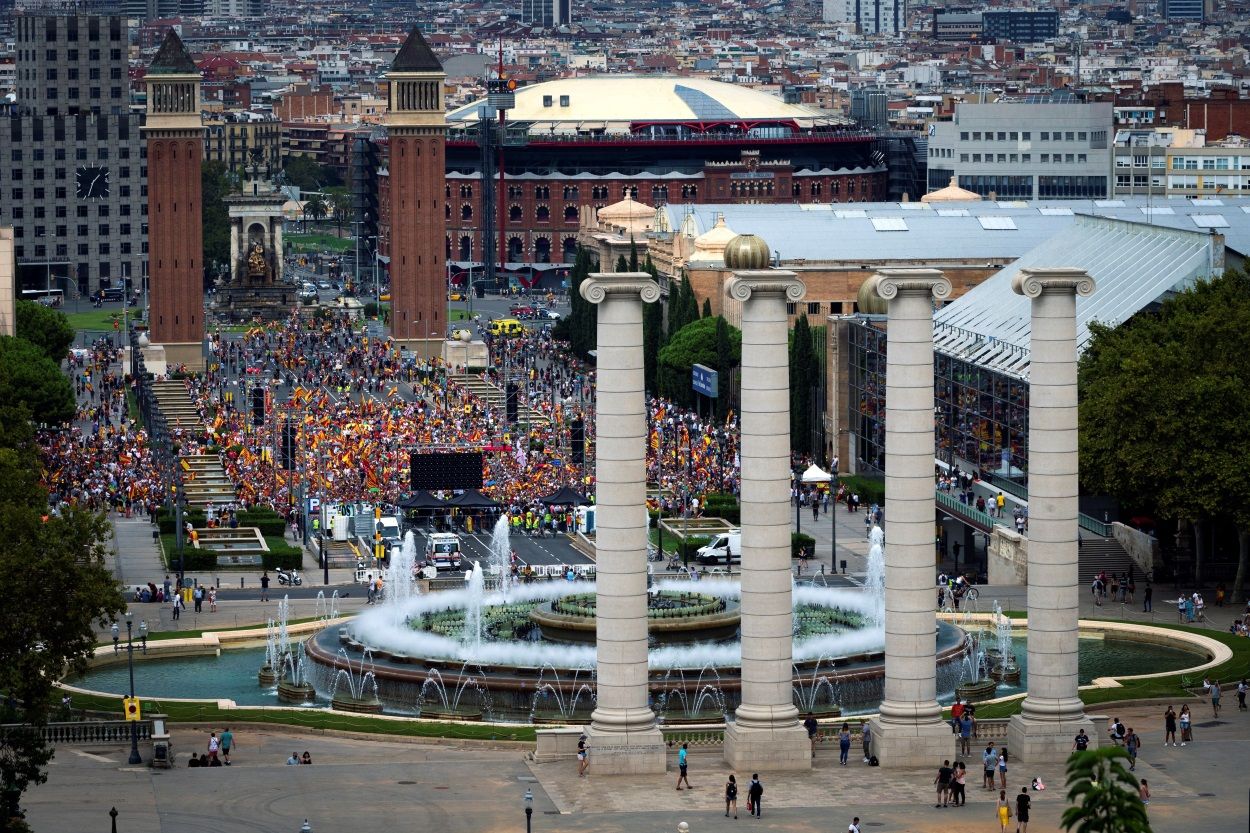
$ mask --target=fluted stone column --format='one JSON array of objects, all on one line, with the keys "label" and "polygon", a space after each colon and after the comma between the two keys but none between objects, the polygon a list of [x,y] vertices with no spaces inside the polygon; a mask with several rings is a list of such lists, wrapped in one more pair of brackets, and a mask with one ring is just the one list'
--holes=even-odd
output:
[{"label": "fluted stone column", "polygon": [[883,766],[917,766],[938,764],[952,752],[950,728],[943,723],[936,697],[936,618],[934,602],[934,398],[933,301],[951,295],[951,283],[936,269],[882,269],[872,278],[874,291],[888,302],[885,452],[885,667],[884,698],[873,724],[875,753]]},{"label": "fluted stone column", "polygon": [[1076,327],[1076,294],[1090,295],[1095,283],[1084,270],[1072,268],[1025,268],[1013,280],[1014,291],[1031,299],[1028,476],[1029,496],[1028,571],[1028,691],[1020,713],[1009,722],[1008,746],[1022,761],[1039,762],[1066,760],[1078,729],[1084,727],[1095,744],[1098,737],[1078,695],[1079,586],[1078,569],[1078,419]]},{"label": "fluted stone column", "polygon": [[741,704],[725,735],[724,760],[741,771],[811,768],[810,746],[793,702],[793,611],[791,565],[788,321],[787,303],[800,300],[806,290],[794,272],[778,270],[737,271],[725,284],[726,295],[742,303],[741,392],[740,439],[742,543],[741,588]]},{"label": "fluted stone column", "polygon": [[665,768],[663,740],[648,702],[647,561],[648,527],[645,487],[646,412],[645,408],[642,304],[659,300],[660,289],[647,273],[592,274],[579,288],[584,299],[598,306],[598,378],[596,407],[597,701],[588,731],[597,773],[662,773]]}]

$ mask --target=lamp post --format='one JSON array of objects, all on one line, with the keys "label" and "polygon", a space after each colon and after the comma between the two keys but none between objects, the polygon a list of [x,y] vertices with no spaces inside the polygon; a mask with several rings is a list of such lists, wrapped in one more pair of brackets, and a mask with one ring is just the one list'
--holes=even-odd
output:
[{"label": "lamp post", "polygon": [[533,809],[533,797],[532,790],[527,789],[523,797],[524,805],[524,809],[526,820],[526,833],[531,833],[531,824]]},{"label": "lamp post", "polygon": [[[129,674],[129,692],[131,701],[135,698],[133,656],[133,652],[135,648],[133,638],[133,613],[128,610],[125,615],[127,638],[125,649],[127,653]],[[133,765],[142,764],[142,758],[138,749],[138,728],[137,721],[131,721],[131,749],[128,764]],[[111,627],[111,632],[115,654],[121,652],[119,623],[114,622]],[[146,655],[146,647],[148,628],[145,620],[141,620],[139,628],[142,652]]]}]

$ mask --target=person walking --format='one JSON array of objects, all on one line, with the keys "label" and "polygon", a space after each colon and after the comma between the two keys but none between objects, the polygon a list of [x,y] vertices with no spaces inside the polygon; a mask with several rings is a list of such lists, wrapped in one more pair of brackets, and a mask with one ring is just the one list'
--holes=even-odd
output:
[{"label": "person walking", "polygon": [[1150,791],[1147,779],[1141,779],[1139,783],[1139,795],[1144,805],[1150,805]]},{"label": "person walking", "polygon": [[860,822],[859,817],[854,817],[851,823],[848,827],[847,833],[861,833]]},{"label": "person walking", "polygon": [[844,766],[847,764],[851,742],[851,735],[848,723],[843,723],[838,735],[839,745],[839,763]]},{"label": "person walking", "polygon": [[936,793],[937,803],[933,806],[936,808],[944,808],[948,806],[951,781],[953,773],[949,760],[945,760],[935,776],[934,783],[936,786]]},{"label": "person walking", "polygon": [[217,592],[215,587],[210,587],[208,593],[208,597],[210,612],[217,613]]},{"label": "person walking", "polygon": [[1027,828],[1031,806],[1031,797],[1029,793],[1028,787],[1022,787],[1021,792],[1016,798],[1016,818],[1017,822],[1016,833],[1027,833]]},{"label": "person walking", "polygon": [[992,790],[994,787],[995,769],[997,761],[997,754],[991,743],[987,745],[983,753],[983,789]]},{"label": "person walking", "polygon": [[266,570],[260,578],[261,592],[261,601],[266,602],[269,600],[268,595],[270,580]]},{"label": "person walking", "polygon": [[997,803],[996,812],[1000,825],[1000,833],[1006,833],[1007,827],[1012,815],[1011,806],[1006,796],[1005,790],[1000,790],[1000,794]]},{"label": "person walking", "polygon": [[210,761],[210,765],[217,760],[220,747],[220,742],[215,732],[209,734],[210,736],[207,748]]},{"label": "person walking", "polygon": [[578,773],[579,777],[585,777],[588,767],[588,761],[587,736],[583,734],[579,736],[577,757],[578,761]]},{"label": "person walking", "polygon": [[1192,741],[1191,715],[1188,705],[1183,705],[1179,717],[1179,722],[1181,733],[1181,746],[1183,747]]},{"label": "person walking", "polygon": [[1238,703],[1238,711],[1247,711],[1246,697],[1249,690],[1250,692],[1250,684],[1248,684],[1245,677],[1238,683],[1236,692]]},{"label": "person walking", "polygon": [[963,806],[966,802],[966,769],[965,764],[961,761],[956,761],[953,767],[953,773],[951,785],[951,802],[953,806]]},{"label": "person walking", "polygon": [[679,770],[679,775],[676,788],[679,791],[683,789],[682,784],[684,781],[686,788],[693,789],[688,779],[688,743],[683,743],[679,749],[677,758]]},{"label": "person walking", "polygon": [[735,775],[730,773],[725,788],[725,797],[726,807],[725,816],[728,817],[732,809],[734,819],[738,819],[737,810],[737,804],[738,788]]},{"label": "person walking", "polygon": [[1218,719],[1220,711],[1220,703],[1222,691],[1218,680],[1212,680],[1209,690],[1209,693],[1213,711],[1213,716]]},{"label": "person walking", "polygon": [[748,790],[748,799],[749,803],[748,808],[758,820],[761,816],[762,797],[764,790],[763,786],[759,779],[758,773],[753,773],[752,777]]},{"label": "person walking", "polygon": [[1008,759],[1008,750],[1004,746],[1000,751],[997,761],[998,772],[1000,781],[1000,789],[1005,790],[1007,783]]},{"label": "person walking", "polygon": [[1165,723],[1165,746],[1171,745],[1176,746],[1177,715],[1172,706],[1169,705],[1164,715]]},{"label": "person walking", "polygon": [[1124,744],[1130,758],[1130,771],[1135,770],[1136,764],[1141,742],[1132,727],[1129,727],[1124,740]]},{"label": "person walking", "polygon": [[231,751],[235,744],[233,734],[230,728],[227,726],[220,736],[220,748],[224,764],[229,767],[231,764],[230,757]]}]

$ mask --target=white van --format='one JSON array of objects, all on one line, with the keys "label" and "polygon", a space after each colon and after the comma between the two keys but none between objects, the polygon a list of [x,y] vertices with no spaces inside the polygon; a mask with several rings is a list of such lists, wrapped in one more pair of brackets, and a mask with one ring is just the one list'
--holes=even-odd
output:
[{"label": "white van", "polygon": [[457,535],[449,533],[432,533],[427,537],[424,561],[434,565],[437,570],[461,570],[461,552],[460,541]]},{"label": "white van", "polygon": [[728,532],[719,534],[710,540],[708,544],[697,551],[696,560],[701,564],[711,565],[720,564],[737,564],[741,562],[741,530],[732,530]]}]

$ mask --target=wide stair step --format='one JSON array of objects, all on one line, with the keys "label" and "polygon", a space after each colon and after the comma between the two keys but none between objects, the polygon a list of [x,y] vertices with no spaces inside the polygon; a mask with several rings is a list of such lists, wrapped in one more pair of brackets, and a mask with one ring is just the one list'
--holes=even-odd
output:
[{"label": "wide stair step", "polygon": [[1142,578],[1140,569],[1118,541],[1113,538],[1103,538],[1082,530],[1081,534],[1082,538],[1079,553],[1078,575],[1082,588],[1088,588],[1098,574],[1105,570],[1108,574],[1126,572],[1132,567],[1136,580],[1140,583]]}]

